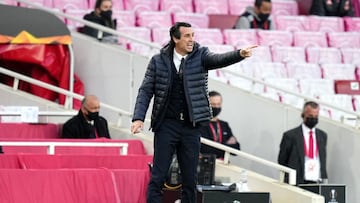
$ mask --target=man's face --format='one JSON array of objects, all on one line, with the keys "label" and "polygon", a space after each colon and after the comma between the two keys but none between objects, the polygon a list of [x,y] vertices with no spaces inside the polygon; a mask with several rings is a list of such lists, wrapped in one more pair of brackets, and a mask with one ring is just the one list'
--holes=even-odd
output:
[{"label": "man's face", "polygon": [[319,108],[315,108],[315,109],[310,106],[306,106],[303,113],[303,121],[305,122],[307,118],[318,118],[319,114]]},{"label": "man's face", "polygon": [[180,31],[181,35],[180,34],[180,39],[176,39],[174,36],[173,39],[175,43],[175,48],[178,53],[182,55],[185,55],[191,52],[192,52],[194,45],[194,33],[192,28],[190,27],[180,27]]},{"label": "man's face", "polygon": [[88,98],[86,102],[83,106],[82,109],[83,107],[83,112],[86,114],[95,112],[99,112],[100,108],[100,104],[98,100],[94,98]]},{"label": "man's face", "polygon": [[211,107],[216,108],[221,108],[222,106],[222,100],[221,96],[213,96],[209,98],[210,103]]},{"label": "man's face", "polygon": [[268,14],[270,15],[272,10],[272,6],[271,2],[267,2],[263,1],[260,6],[261,7],[255,7],[255,12],[258,14]]}]

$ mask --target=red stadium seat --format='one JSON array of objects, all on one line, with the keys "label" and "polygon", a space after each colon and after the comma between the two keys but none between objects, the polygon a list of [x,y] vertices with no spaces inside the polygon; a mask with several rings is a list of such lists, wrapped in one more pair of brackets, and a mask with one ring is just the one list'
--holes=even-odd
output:
[{"label": "red stadium seat", "polygon": [[159,7],[159,0],[150,0],[152,1],[146,0],[127,0],[125,1],[124,2],[124,6],[126,10],[130,10],[135,11],[136,14],[140,12],[147,11],[158,11]]},{"label": "red stadium seat", "polygon": [[287,63],[290,62],[305,63],[306,61],[305,48],[303,47],[288,47],[276,46],[271,48],[273,62],[283,62]]},{"label": "red stadium seat", "polygon": [[310,16],[308,17],[309,23],[309,31],[313,31],[330,32],[343,32],[344,30],[344,23],[342,18],[338,17],[326,17],[314,16]]},{"label": "red stadium seat", "polygon": [[327,63],[342,63],[342,58],[339,49],[335,48],[324,48],[314,47],[310,47],[306,49],[307,61],[309,63],[320,63],[318,64]]},{"label": "red stadium seat", "polygon": [[[252,57],[246,59],[247,61],[258,62],[272,62],[272,57],[270,49],[268,46],[259,46],[254,49],[253,50]],[[244,46],[239,46],[236,48],[240,49],[245,47]]]},{"label": "red stadium seat", "polygon": [[304,32],[300,31],[298,32],[294,32],[293,34],[294,42],[294,46],[305,47],[325,47],[329,46],[327,44],[326,33],[322,32]]},{"label": "red stadium seat", "polygon": [[192,0],[160,0],[160,10],[165,11],[167,11],[171,13],[188,12],[193,12],[193,9]]},{"label": "red stadium seat", "polygon": [[[334,94],[336,95],[321,95],[319,96],[319,100],[320,100],[327,103],[344,109],[350,111],[354,111],[353,103],[352,100],[352,96],[348,95]],[[321,110],[320,114],[321,116],[322,112],[330,114],[327,116],[337,121],[341,121],[345,119],[345,117],[350,117],[352,116],[344,112],[337,110],[334,109],[325,105],[322,105],[320,109]]]},{"label": "red stadium seat", "polygon": [[[90,10],[86,10],[72,9],[68,9],[64,11],[66,12],[65,13],[78,18],[83,19],[84,15],[85,15],[90,12]],[[85,26],[81,23],[76,21],[74,21],[70,19],[66,19],[66,23],[68,28],[74,30],[75,30],[83,26]]]},{"label": "red stadium seat", "polygon": [[360,49],[350,48],[341,48],[340,50],[342,55],[343,63],[347,63],[351,64],[360,65]]},{"label": "red stadium seat", "polygon": [[124,27],[134,27],[135,25],[135,20],[136,18],[135,13],[134,11],[118,10],[114,10],[113,13],[113,19],[114,17],[117,21],[117,28]]},{"label": "red stadium seat", "polygon": [[245,10],[248,6],[254,6],[254,0],[229,0],[229,14],[234,15],[241,15]]},{"label": "red stadium seat", "polygon": [[285,65],[282,63],[269,63],[263,62],[265,63],[253,63],[251,64],[253,71],[253,75],[254,77],[259,79],[276,78],[287,78],[287,71]]},{"label": "red stadium seat", "polygon": [[307,31],[309,28],[307,17],[303,16],[283,16],[279,15],[281,16],[275,16],[275,24],[276,30],[282,30],[295,32],[300,31]]},{"label": "red stadium seat", "polygon": [[272,14],[275,15],[298,15],[298,6],[296,1],[278,0],[273,0],[272,3]]},{"label": "red stadium seat", "polygon": [[194,5],[195,11],[196,13],[213,14],[228,14],[228,0],[205,0],[207,1],[201,0],[194,0]]},{"label": "red stadium seat", "polygon": [[223,44],[223,36],[221,31],[219,30],[221,29],[208,29],[194,28],[195,36],[195,41],[196,41],[203,45],[222,44]]},{"label": "red stadium seat", "polygon": [[58,9],[65,10],[72,9],[87,10],[89,7],[88,2],[83,0],[53,0],[53,7]]},{"label": "red stadium seat", "polygon": [[355,68],[355,66],[351,64],[323,64],[321,65],[323,76],[323,78],[327,79],[340,80],[352,80],[356,79]]},{"label": "red stadium seat", "polygon": [[285,31],[278,31],[262,30],[258,30],[257,34],[258,38],[259,45],[266,46],[292,46],[293,42],[293,37],[291,32]]},{"label": "red stadium seat", "polygon": [[335,82],[334,80],[335,89],[335,93],[338,94],[358,95],[360,95],[360,82],[357,80],[336,80]]},{"label": "red stadium seat", "polygon": [[[117,29],[119,32],[124,33],[130,36],[147,41],[151,42],[151,30],[145,27],[121,27]],[[150,49],[148,46],[139,44],[140,43],[132,42],[129,40],[124,39],[126,38],[119,37],[119,43],[123,44],[128,49],[139,54],[146,55],[150,53]]]},{"label": "red stadium seat", "polygon": [[316,97],[317,97],[322,94],[335,94],[334,87],[334,80],[328,79],[301,79],[303,80],[299,80],[299,86],[301,93],[309,96]]},{"label": "red stadium seat", "polygon": [[223,53],[231,51],[234,51],[235,47],[234,49],[234,46],[229,45],[213,44],[211,45],[206,45],[209,49],[211,52],[218,53]]},{"label": "red stadium seat", "polygon": [[157,43],[163,46],[163,45],[167,44],[170,40],[169,28],[166,28],[162,27],[160,28],[153,28],[152,31],[152,41]]},{"label": "red stadium seat", "polygon": [[245,30],[235,29],[224,29],[223,32],[225,43],[226,44],[236,46],[245,46],[254,45],[258,44],[256,30],[252,29]]},{"label": "red stadium seat", "polygon": [[209,19],[208,15],[204,14],[196,13],[174,13],[173,16],[173,21],[176,22],[187,22],[191,24],[193,28],[208,28],[209,24]]},{"label": "red stadium seat", "polygon": [[304,63],[289,63],[285,66],[287,67],[288,75],[289,78],[302,79],[321,79],[322,77],[322,75],[320,67],[318,64]]},{"label": "red stadium seat", "polygon": [[357,32],[329,32],[328,34],[327,32],[329,43],[329,47],[346,48],[360,48],[360,34]]},{"label": "red stadium seat", "polygon": [[159,27],[163,27],[167,28],[171,27],[173,23],[172,22],[171,14],[169,12],[163,11],[145,11],[137,14],[137,25],[141,27],[155,28]]},{"label": "red stadium seat", "polygon": [[344,21],[345,31],[360,31],[360,18],[358,17],[344,17],[343,19]]}]

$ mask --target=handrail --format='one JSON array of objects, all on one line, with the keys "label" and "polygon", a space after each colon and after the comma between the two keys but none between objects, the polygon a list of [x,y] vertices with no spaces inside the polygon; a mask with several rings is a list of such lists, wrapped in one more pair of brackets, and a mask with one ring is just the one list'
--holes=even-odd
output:
[{"label": "handrail", "polygon": [[205,138],[201,138],[201,143],[214,147],[218,149],[223,150],[225,151],[224,162],[224,164],[229,164],[230,153],[233,154],[237,155],[240,157],[248,159],[262,164],[276,169],[280,171],[280,174],[279,181],[282,182],[284,181],[284,177],[285,173],[289,173],[289,184],[294,185],[296,185],[296,170],[293,169],[264,159],[255,156],[230,147],[224,145],[217,142],[215,142]]},{"label": "handrail", "polygon": [[306,101],[314,101],[321,105],[323,105],[345,113],[350,114],[355,116],[357,121],[357,126],[359,125],[360,115],[360,113],[359,113],[342,108],[329,103],[325,102],[314,97],[310,97],[304,94],[297,93],[272,84],[266,82],[258,79],[241,74],[235,72],[225,68],[221,70],[232,75],[254,82],[252,83],[258,83],[277,90],[282,92],[296,96],[301,98],[305,100]]},{"label": "handrail", "polygon": [[[38,114],[38,116],[53,116],[57,117],[60,116],[74,116],[78,113],[75,111],[43,111],[39,111]],[[13,111],[0,111],[0,116],[20,116],[22,115],[21,112]]]},{"label": "handrail", "polygon": [[43,10],[56,15],[59,16],[79,22],[83,24],[102,31],[105,32],[115,35],[120,36],[135,42],[151,47],[153,49],[160,49],[161,47],[159,44],[146,41],[147,40],[142,40],[138,38],[120,32],[110,28],[94,23],[90,21],[84,20],[81,18],[75,17],[64,13],[60,11],[58,11],[44,7],[34,3],[26,1],[27,0],[15,0],[15,1],[26,4],[38,9]]},{"label": "handrail", "polygon": [[93,142],[37,142],[29,141],[31,142],[21,141],[0,141],[0,146],[44,146],[48,147],[48,151],[47,149],[48,154],[53,155],[55,154],[55,147],[59,146],[72,147],[120,147],[120,155],[127,155],[128,153],[128,143],[113,143]]}]

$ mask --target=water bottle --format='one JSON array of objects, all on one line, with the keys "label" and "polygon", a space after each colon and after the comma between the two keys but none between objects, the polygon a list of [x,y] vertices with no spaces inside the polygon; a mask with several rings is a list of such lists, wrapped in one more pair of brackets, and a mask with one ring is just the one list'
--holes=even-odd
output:
[{"label": "water bottle", "polygon": [[238,187],[238,192],[248,192],[249,190],[247,182],[247,171],[244,169],[243,169],[240,174],[240,176],[239,185],[237,185]]}]

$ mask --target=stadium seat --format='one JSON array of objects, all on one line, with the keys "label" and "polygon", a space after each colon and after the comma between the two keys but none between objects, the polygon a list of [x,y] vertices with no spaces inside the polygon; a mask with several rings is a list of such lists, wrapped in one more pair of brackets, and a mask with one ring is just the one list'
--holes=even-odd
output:
[{"label": "stadium seat", "polygon": [[354,109],[356,112],[360,112],[360,95],[354,95],[353,98]]},{"label": "stadium seat", "polygon": [[[34,0],[32,1],[31,2],[31,3],[41,6],[45,6],[51,8],[57,8],[53,6],[53,0]],[[9,5],[20,5],[22,7],[32,7],[24,3],[19,2],[18,4],[16,1],[6,0],[8,1],[4,1]]]},{"label": "stadium seat", "polygon": [[340,48],[340,50],[342,55],[343,63],[347,63],[356,65],[360,65],[360,49],[350,48]]},{"label": "stadium seat", "polygon": [[83,10],[87,10],[89,7],[88,2],[83,0],[53,0],[53,8],[56,8],[61,10],[76,9]]},{"label": "stadium seat", "polygon": [[230,0],[228,1],[229,5],[229,14],[234,15],[240,15],[245,11],[248,6],[254,6],[254,0]]},{"label": "stadium seat", "polygon": [[228,70],[235,73],[234,75],[228,74],[227,75],[228,80],[228,84],[250,92],[253,88],[253,83],[252,81],[245,78],[238,76],[241,75],[253,78],[253,71],[251,65],[252,64],[247,61],[243,61],[245,62],[234,64],[225,68]]},{"label": "stadium seat", "polygon": [[304,63],[306,62],[305,48],[303,47],[288,47],[276,46],[271,48],[273,62],[280,62],[287,63],[291,62]]},{"label": "stadium seat", "polygon": [[292,46],[293,42],[293,37],[291,32],[285,31],[278,31],[262,30],[258,30],[257,34],[259,45],[266,46],[276,46],[274,45],[283,46]]},{"label": "stadium seat", "polygon": [[285,16],[279,15],[281,16],[275,16],[275,24],[276,30],[282,30],[295,32],[300,31],[305,31],[309,29],[309,27],[307,19],[305,16]]},{"label": "stadium seat", "polygon": [[196,41],[203,45],[222,44],[223,44],[223,36],[221,31],[219,30],[221,29],[210,29],[194,28],[195,37],[195,41]]},{"label": "stadium seat", "polygon": [[324,80],[325,79],[342,80],[352,80],[356,79],[355,70],[355,66],[351,64],[322,64],[321,66]]},{"label": "stadium seat", "polygon": [[158,11],[159,5],[159,0],[150,0],[152,1],[146,0],[128,0],[124,1],[124,8],[127,10],[131,10],[135,12],[136,14],[145,11]]},{"label": "stadium seat", "polygon": [[208,28],[209,24],[209,19],[208,15],[204,14],[196,13],[174,13],[173,16],[173,21],[176,22],[187,22],[191,24],[193,28]]},{"label": "stadium seat", "polygon": [[1,3],[8,5],[17,6],[18,4],[18,2],[14,0],[2,0]]},{"label": "stadium seat", "polygon": [[358,17],[344,17],[343,19],[344,21],[345,31],[360,31],[360,18]]},{"label": "stadium seat", "polygon": [[272,15],[294,15],[294,16],[298,15],[298,6],[296,1],[280,0],[273,0],[272,3]]},{"label": "stadium seat", "polygon": [[245,30],[235,29],[224,29],[223,32],[225,43],[226,44],[236,46],[245,46],[254,45],[258,44],[256,30],[252,29]]},{"label": "stadium seat", "polygon": [[210,70],[208,73],[208,77],[215,80],[222,82],[226,84],[228,84],[229,81],[225,73],[220,69],[216,69],[214,70]]},{"label": "stadium seat", "polygon": [[335,83],[334,84],[335,92],[336,94],[340,94],[357,95],[360,95],[360,82],[357,80],[337,80],[333,82]]},{"label": "stadium seat", "polygon": [[136,18],[135,13],[134,11],[120,10],[114,10],[113,13],[113,19],[114,17],[117,21],[117,28],[124,27],[134,27],[135,25],[135,20]]},{"label": "stadium seat", "polygon": [[162,11],[166,11],[171,13],[188,12],[193,12],[193,9],[192,0],[160,0],[160,10]]},{"label": "stadium seat", "polygon": [[326,33],[322,32],[307,32],[299,31],[293,33],[294,46],[305,47],[325,47],[329,46],[327,44]]},{"label": "stadium seat", "polygon": [[153,28],[152,31],[152,41],[157,43],[162,46],[166,44],[170,41],[169,28],[166,28],[163,27],[159,28]]},{"label": "stadium seat", "polygon": [[251,67],[253,70],[253,77],[257,78],[258,79],[277,78],[287,78],[287,73],[285,65],[282,63],[269,63],[263,62],[265,63],[253,63],[252,62]]},{"label": "stadium seat", "polygon": [[329,32],[328,34],[327,32],[329,43],[329,47],[344,48],[360,48],[360,34],[357,32]]},{"label": "stadium seat", "polygon": [[[272,95],[277,94],[280,102],[285,104],[289,104],[298,108],[301,108],[301,105],[302,107],[304,100],[296,96],[268,86],[265,87],[265,92],[268,94]],[[290,91],[290,92],[299,93],[298,82],[296,79],[288,78],[270,78],[265,80],[265,82],[270,83],[268,84],[273,85],[278,88]]]},{"label": "stadium seat", "polygon": [[319,32],[317,31],[326,32],[343,32],[344,30],[344,24],[342,18],[338,17],[332,17],[314,16],[310,16],[308,17],[309,23],[309,31],[314,31]]},{"label": "stadium seat", "polygon": [[289,63],[287,64],[286,64],[288,76],[289,78],[300,79],[321,79],[322,77],[321,69],[319,65],[318,64],[304,63]]},{"label": "stadium seat", "polygon": [[[147,41],[151,41],[151,30],[145,27],[121,27],[117,29],[119,32],[124,33],[130,36],[134,37]],[[125,38],[119,37],[119,43],[124,45],[127,49],[142,55],[148,55],[150,51],[150,49],[148,46],[139,44],[135,42],[131,42],[130,40],[126,40]]]},{"label": "stadium seat", "polygon": [[[348,95],[334,94],[336,95],[333,94],[329,95],[321,95],[319,96],[319,100],[320,100],[331,105],[339,107],[349,111],[354,111],[352,96]],[[321,109],[320,115],[324,112],[329,114],[329,117],[333,119],[338,121],[342,121],[349,117],[354,117],[354,116],[336,109],[334,109],[325,105],[321,105],[320,109]]]},{"label": "stadium seat", "polygon": [[[69,9],[65,10],[65,13],[78,18],[83,19],[84,15],[91,12],[90,10],[86,10],[72,9]],[[67,18],[66,20],[66,24],[69,29],[74,30],[83,26],[83,24],[79,22],[75,21],[72,20]]]},{"label": "stadium seat", "polygon": [[309,47],[306,49],[307,61],[309,63],[316,63],[320,64],[325,63],[342,63],[341,53],[340,53],[339,49],[335,48],[327,48],[313,47]]},{"label": "stadium seat", "polygon": [[231,51],[234,51],[235,47],[230,45],[214,44],[210,45],[206,45],[209,49],[211,52],[218,53],[223,53]]},{"label": "stadium seat", "polygon": [[163,11],[145,11],[137,14],[137,26],[144,27],[152,28],[163,27],[167,28],[171,27],[173,23],[172,22],[171,14],[169,12]]},{"label": "stadium seat", "polygon": [[[117,11],[121,11],[124,10],[124,4],[122,0],[112,0],[112,8],[113,12]],[[95,6],[96,0],[89,0],[89,9],[92,9],[93,10]]]},{"label": "stadium seat", "polygon": [[302,94],[309,95],[307,96],[313,97],[317,97],[322,94],[335,94],[334,87],[334,80],[328,79],[301,79],[303,80],[299,80],[299,88]]},{"label": "stadium seat", "polygon": [[207,1],[201,0],[194,0],[194,8],[196,13],[213,14],[228,14],[228,0],[205,0]]},{"label": "stadium seat", "polygon": [[[259,62],[272,62],[272,57],[270,49],[268,46],[259,46],[254,49],[253,50],[252,56],[249,58],[245,59],[246,61]],[[244,47],[244,46],[238,46],[237,49],[245,48]]]}]

